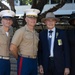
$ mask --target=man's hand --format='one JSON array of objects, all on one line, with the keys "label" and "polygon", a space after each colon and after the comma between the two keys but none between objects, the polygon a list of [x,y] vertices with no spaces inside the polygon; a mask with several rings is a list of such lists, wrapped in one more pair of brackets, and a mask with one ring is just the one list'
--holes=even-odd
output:
[{"label": "man's hand", "polygon": [[68,75],[70,72],[69,68],[65,68],[64,73],[64,75]]},{"label": "man's hand", "polygon": [[39,67],[39,73],[42,74],[44,73],[43,66],[41,64]]},{"label": "man's hand", "polygon": [[18,58],[18,49],[16,45],[12,44],[10,46],[10,50],[13,55],[17,60]]}]

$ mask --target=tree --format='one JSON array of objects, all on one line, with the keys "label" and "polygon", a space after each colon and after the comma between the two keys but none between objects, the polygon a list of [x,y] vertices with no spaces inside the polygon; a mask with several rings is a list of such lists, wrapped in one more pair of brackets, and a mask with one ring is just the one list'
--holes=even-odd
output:
[{"label": "tree", "polygon": [[0,11],[4,9],[9,9],[7,6],[2,3],[1,2],[0,0],[0,4],[1,8]]},{"label": "tree", "polygon": [[[27,2],[31,2],[32,1],[32,7],[30,8],[36,8],[40,10],[41,12],[40,13],[41,13],[45,4],[47,4],[47,3],[49,0],[20,0],[27,3],[28,4]],[[46,11],[40,15],[41,14],[39,14],[40,16],[39,17],[40,20],[41,18],[45,17],[46,13],[51,12],[53,12],[57,10],[63,6],[66,2],[65,0],[60,0],[60,1],[57,5],[52,8],[51,8],[47,11]],[[7,0],[10,6],[11,6],[11,10],[15,11],[14,2],[14,0]],[[6,8],[4,9],[9,9],[4,5],[0,4],[3,6],[1,7],[5,6]],[[0,3],[1,3],[1,2],[0,1]]]},{"label": "tree", "polygon": [[14,0],[7,0],[7,1],[11,7],[11,10],[16,11],[14,5]]},{"label": "tree", "polygon": [[[9,4],[9,5],[11,8],[11,10],[15,11],[14,2],[14,0],[7,0],[7,2],[5,3]],[[2,10],[5,9],[9,9],[6,5],[1,2],[3,0],[0,0],[0,5]]]},{"label": "tree", "polygon": [[33,0],[32,3],[33,1],[32,8],[36,8],[40,10],[41,12],[45,4],[48,4],[46,3],[50,0]]},{"label": "tree", "polygon": [[22,6],[23,5],[27,5],[32,4],[32,0],[20,0]]},{"label": "tree", "polygon": [[[41,18],[45,17],[45,15],[49,12],[53,12],[57,10],[63,6],[66,2],[65,0],[60,0],[60,1],[57,5],[52,8],[51,8],[47,11],[46,11],[40,15],[41,14],[39,14],[40,16],[39,17],[40,20]],[[32,8],[36,8],[39,9],[42,13],[42,10],[45,4],[48,4],[46,3],[50,0],[38,0],[38,3],[37,0],[33,0]]]}]

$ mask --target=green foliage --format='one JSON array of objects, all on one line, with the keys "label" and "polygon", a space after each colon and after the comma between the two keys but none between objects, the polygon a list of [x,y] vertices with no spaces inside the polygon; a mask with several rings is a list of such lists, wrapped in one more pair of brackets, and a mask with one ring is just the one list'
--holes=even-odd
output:
[{"label": "green foliage", "polygon": [[21,5],[31,5],[32,4],[32,0],[19,0],[21,1]]}]

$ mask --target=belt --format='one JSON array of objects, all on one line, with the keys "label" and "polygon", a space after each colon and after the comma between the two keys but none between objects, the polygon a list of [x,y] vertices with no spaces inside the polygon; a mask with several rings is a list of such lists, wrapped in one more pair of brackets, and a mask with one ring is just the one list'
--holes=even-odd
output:
[{"label": "belt", "polygon": [[9,57],[1,56],[0,55],[0,59],[4,59],[9,60]]},{"label": "belt", "polygon": [[32,56],[28,55],[19,55],[23,57],[35,59],[36,57],[36,55]]}]

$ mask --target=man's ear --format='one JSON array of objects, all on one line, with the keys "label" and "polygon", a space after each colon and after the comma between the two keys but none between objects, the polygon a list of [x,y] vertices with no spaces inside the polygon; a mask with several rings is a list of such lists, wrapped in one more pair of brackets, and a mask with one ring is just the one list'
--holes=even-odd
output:
[{"label": "man's ear", "polygon": [[27,16],[25,19],[26,23],[27,21]]}]

